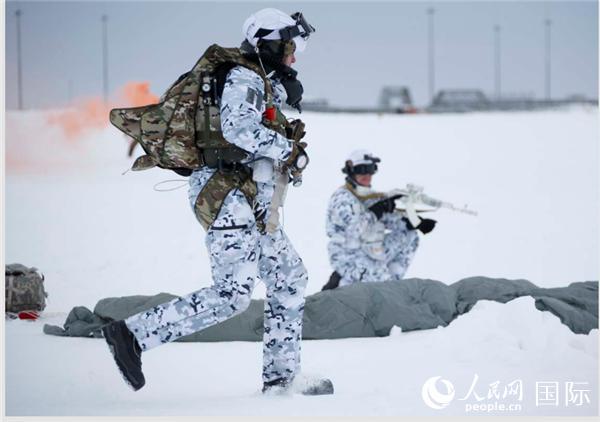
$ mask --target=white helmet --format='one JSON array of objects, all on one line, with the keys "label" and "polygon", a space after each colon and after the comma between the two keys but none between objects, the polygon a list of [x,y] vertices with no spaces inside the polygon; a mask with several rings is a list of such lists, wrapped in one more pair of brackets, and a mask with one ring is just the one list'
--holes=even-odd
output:
[{"label": "white helmet", "polygon": [[345,165],[342,172],[350,176],[357,174],[372,174],[376,173],[378,169],[377,164],[381,160],[369,151],[365,149],[360,149],[352,151],[345,162]]},{"label": "white helmet", "polygon": [[245,39],[255,48],[260,39],[269,40],[293,40],[297,51],[301,52],[305,49],[307,40],[309,35],[316,30],[308,23],[300,12],[296,12],[291,16],[277,9],[271,8],[265,8],[253,14],[244,22],[242,30]]}]

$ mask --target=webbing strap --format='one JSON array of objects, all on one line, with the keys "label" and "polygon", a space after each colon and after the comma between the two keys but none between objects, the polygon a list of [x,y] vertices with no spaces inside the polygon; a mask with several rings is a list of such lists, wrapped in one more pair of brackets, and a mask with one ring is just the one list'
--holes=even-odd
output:
[{"label": "webbing strap", "polygon": [[227,173],[227,172],[216,171],[210,178],[200,192],[196,200],[194,208],[195,213],[198,220],[205,230],[208,230],[217,218],[219,213],[228,194],[234,189],[238,188],[244,195],[251,207],[257,192],[257,188],[255,183],[249,175],[243,175],[238,172]]},{"label": "webbing strap", "polygon": [[347,183],[343,186],[348,190],[358,199],[362,201],[364,201],[370,199],[381,199],[386,197],[385,193],[378,192],[374,192],[366,195],[359,195],[356,191],[351,184]]}]

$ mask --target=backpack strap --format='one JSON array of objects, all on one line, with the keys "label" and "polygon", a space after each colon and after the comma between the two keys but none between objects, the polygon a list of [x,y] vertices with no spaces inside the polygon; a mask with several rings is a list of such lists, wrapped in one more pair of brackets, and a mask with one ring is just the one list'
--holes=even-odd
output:
[{"label": "backpack strap", "polygon": [[373,192],[369,194],[365,195],[359,195],[354,188],[350,183],[346,183],[343,187],[349,191],[358,199],[362,202],[366,200],[373,199],[382,199],[386,197],[386,193],[377,192]]},{"label": "backpack strap", "polygon": [[251,207],[257,192],[257,188],[256,183],[252,180],[251,173],[243,169],[229,172],[221,171],[217,171],[212,175],[198,195],[194,206],[194,210],[196,217],[205,230],[209,229],[217,218],[225,200],[229,193],[234,189],[238,189],[243,193]]}]

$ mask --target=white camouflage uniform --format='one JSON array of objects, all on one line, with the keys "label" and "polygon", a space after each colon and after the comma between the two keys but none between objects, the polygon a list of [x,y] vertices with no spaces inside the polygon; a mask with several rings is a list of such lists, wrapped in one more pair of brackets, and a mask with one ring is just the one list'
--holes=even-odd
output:
[{"label": "white camouflage uniform", "polygon": [[414,255],[419,243],[418,231],[408,229],[402,214],[398,211],[383,214],[380,220],[367,208],[378,200],[376,199],[361,200],[345,186],[336,190],[330,199],[327,214],[326,230],[329,238],[328,247],[329,260],[332,267],[342,278],[339,285],[342,286],[358,282],[378,282],[402,279]]},{"label": "white camouflage uniform", "polygon": [[[232,69],[227,76],[221,100],[221,122],[224,137],[230,142],[253,154],[253,159],[264,157],[252,164],[258,189],[255,204],[249,204],[243,194],[236,189],[227,196],[217,218],[207,232],[205,243],[209,251],[214,284],[126,319],[126,324],[133,333],[144,351],[214,325],[242,312],[248,307],[257,276],[265,283],[267,289],[264,313],[263,362],[263,382],[270,382],[281,378],[290,379],[300,370],[300,345],[304,304],[304,292],[308,279],[305,267],[279,224],[278,212],[271,203],[282,204],[289,176],[278,170],[280,166],[291,154],[293,142],[260,124],[265,107],[263,80],[252,70],[239,66]],[[199,193],[215,170],[203,168],[194,172],[189,179],[189,199],[193,211]],[[274,105],[280,107],[285,92],[278,79],[272,79]],[[270,222],[264,235],[259,232],[254,216],[265,211],[264,221]]]}]

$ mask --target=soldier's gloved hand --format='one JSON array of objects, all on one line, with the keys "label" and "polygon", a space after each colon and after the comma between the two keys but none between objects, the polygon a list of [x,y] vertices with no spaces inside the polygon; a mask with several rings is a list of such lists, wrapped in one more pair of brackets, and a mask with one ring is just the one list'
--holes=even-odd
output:
[{"label": "soldier's gloved hand", "polygon": [[300,141],[304,137],[306,133],[304,129],[305,129],[305,124],[299,119],[294,119],[288,123],[288,125],[286,128],[286,138],[296,141]]},{"label": "soldier's gloved hand", "polygon": [[421,219],[421,221],[417,228],[419,230],[424,234],[431,232],[434,228],[437,222],[436,220],[430,219]]},{"label": "soldier's gloved hand", "polygon": [[306,142],[294,142],[292,148],[292,152],[288,158],[284,163],[287,167],[292,168],[298,170],[303,170],[307,165],[309,160],[307,155],[305,151],[307,144]]},{"label": "soldier's gloved hand", "polygon": [[386,198],[379,201],[369,207],[369,210],[376,215],[377,219],[381,219],[382,215],[386,213],[392,213],[395,209],[395,197],[389,197],[391,198]]},{"label": "soldier's gloved hand", "polygon": [[437,222],[436,220],[430,219],[423,219],[419,217],[420,218],[420,222],[417,227],[413,226],[408,219],[405,219],[408,228],[412,230],[419,230],[424,234],[431,232],[434,228]]}]

